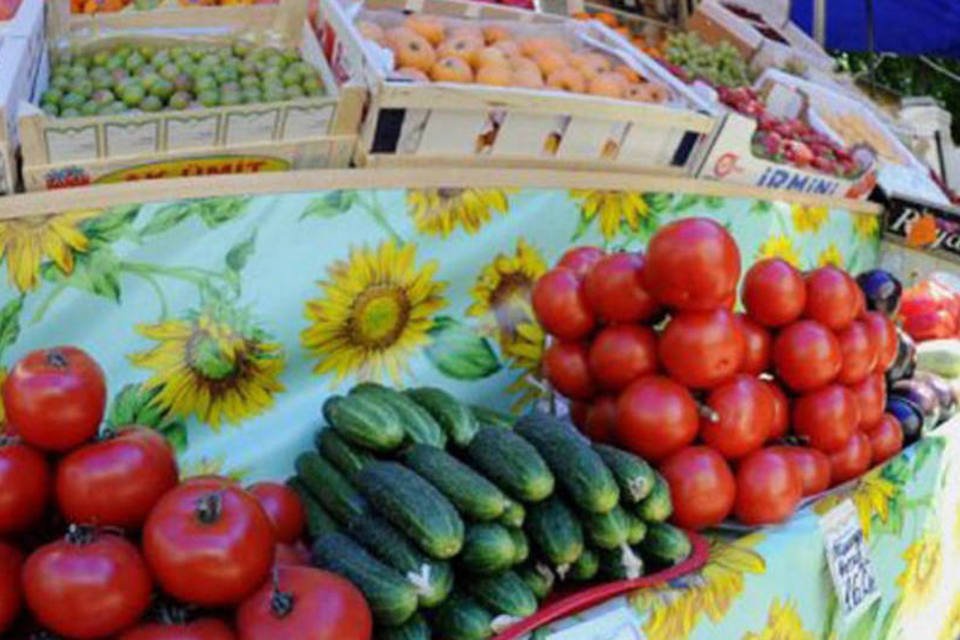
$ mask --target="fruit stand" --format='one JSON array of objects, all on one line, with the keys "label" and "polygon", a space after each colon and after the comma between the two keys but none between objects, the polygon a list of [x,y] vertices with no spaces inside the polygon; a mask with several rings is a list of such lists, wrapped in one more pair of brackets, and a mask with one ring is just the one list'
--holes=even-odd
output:
[{"label": "fruit stand", "polygon": [[21,184],[29,192],[0,199],[0,638],[403,640],[648,640],[960,638],[960,580],[949,568],[960,540],[960,415],[960,280],[952,274],[960,212],[878,109],[829,67],[829,57],[787,20],[783,4],[703,2],[682,27],[634,11],[569,3],[572,18],[520,10],[519,3],[384,0],[256,3],[59,2],[27,19],[27,1],[0,35],[0,194]]}]

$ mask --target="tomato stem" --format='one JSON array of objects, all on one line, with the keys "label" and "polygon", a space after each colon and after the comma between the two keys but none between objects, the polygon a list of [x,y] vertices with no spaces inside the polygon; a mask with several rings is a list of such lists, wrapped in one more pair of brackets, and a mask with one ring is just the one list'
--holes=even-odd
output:
[{"label": "tomato stem", "polygon": [[222,498],[220,492],[213,492],[203,496],[197,500],[197,507],[196,514],[200,522],[204,524],[212,524],[219,520],[222,512]]},{"label": "tomato stem", "polygon": [[719,414],[716,411],[706,404],[698,403],[698,412],[701,418],[714,423],[719,422],[720,418]]},{"label": "tomato stem", "polygon": [[88,525],[69,524],[65,539],[69,544],[76,545],[84,545],[91,544],[96,539],[97,531],[95,527]]},{"label": "tomato stem", "polygon": [[270,603],[271,611],[276,618],[284,618],[292,612],[294,603],[294,597],[292,593],[284,592],[280,590],[279,579],[279,572],[278,567],[274,567],[273,574],[273,591]]},{"label": "tomato stem", "polygon": [[51,349],[46,352],[45,360],[47,364],[52,367],[59,369],[66,369],[68,365],[68,360],[64,353],[58,349]]}]

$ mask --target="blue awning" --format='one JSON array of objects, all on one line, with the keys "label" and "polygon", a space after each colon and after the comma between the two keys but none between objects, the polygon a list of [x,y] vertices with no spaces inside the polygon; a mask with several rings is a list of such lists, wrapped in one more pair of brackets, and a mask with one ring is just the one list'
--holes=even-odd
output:
[{"label": "blue awning", "polygon": [[[922,54],[960,57],[960,3],[956,0],[873,0],[876,51],[909,54]],[[855,52],[868,50],[866,8],[866,0],[826,0],[826,48]],[[792,0],[792,20],[808,33],[812,32],[814,0]]]}]

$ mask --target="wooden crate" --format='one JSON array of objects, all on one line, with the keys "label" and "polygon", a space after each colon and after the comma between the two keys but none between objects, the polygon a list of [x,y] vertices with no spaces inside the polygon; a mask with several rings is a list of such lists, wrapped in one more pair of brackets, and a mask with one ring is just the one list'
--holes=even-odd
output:
[{"label": "wooden crate", "polygon": [[[718,122],[715,117],[689,109],[553,91],[450,83],[417,83],[388,79],[385,70],[375,62],[371,44],[364,41],[339,0],[321,0],[318,15],[325,53],[339,79],[363,77],[370,89],[370,100],[361,133],[357,159],[360,166],[412,166],[435,165],[565,168],[585,170],[650,171],[677,174],[691,174],[700,150]],[[692,100],[689,91],[656,64],[646,67],[634,47],[625,39],[596,23],[579,23],[563,18],[456,0],[370,0],[364,8],[377,11],[418,12],[475,22],[495,21],[515,26],[536,25],[539,34],[577,29],[647,77],[654,77],[682,101]]]},{"label": "wooden crate", "polygon": [[[259,149],[254,155],[276,158],[290,168],[347,167],[356,139],[366,93],[358,84],[338,85],[325,60],[316,36],[306,20],[306,3],[301,0],[286,0],[278,5],[167,9],[149,12],[84,15],[61,14],[63,20],[51,26],[49,37],[74,42],[115,33],[133,34],[141,42],[189,24],[191,28],[209,27],[237,33],[253,30],[282,35],[285,41],[297,44],[304,59],[320,71],[328,95],[275,103],[144,113],[135,113],[63,119],[49,117],[34,104],[22,103],[18,114],[27,189],[41,189],[95,180],[119,170],[157,163],[175,165],[178,160],[192,161],[199,157],[242,156],[251,148]],[[323,153],[301,153],[292,150],[318,147],[328,150]],[[86,176],[71,180],[60,180],[63,174]]]}]

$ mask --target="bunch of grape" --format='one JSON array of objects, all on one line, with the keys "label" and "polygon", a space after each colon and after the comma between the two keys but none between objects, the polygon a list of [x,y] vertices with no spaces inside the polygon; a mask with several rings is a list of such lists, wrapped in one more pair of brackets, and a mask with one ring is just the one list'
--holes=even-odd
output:
[{"label": "bunch of grape", "polygon": [[717,87],[721,86],[734,88],[749,85],[751,81],[750,72],[746,62],[736,48],[725,41],[716,46],[712,46],[706,43],[695,33],[680,33],[671,34],[666,41],[665,58],[668,63],[682,69],[690,80],[700,79]]}]

